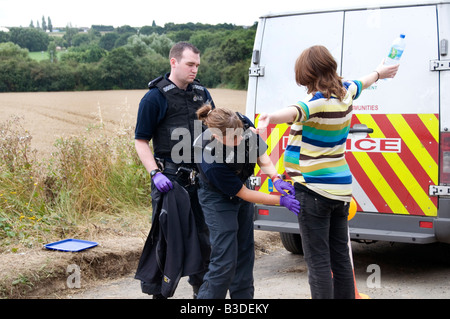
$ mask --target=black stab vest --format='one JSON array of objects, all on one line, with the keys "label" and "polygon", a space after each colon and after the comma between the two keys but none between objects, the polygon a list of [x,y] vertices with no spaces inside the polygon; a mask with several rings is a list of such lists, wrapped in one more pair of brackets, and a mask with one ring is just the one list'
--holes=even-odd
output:
[{"label": "black stab vest", "polygon": [[[212,102],[207,100],[206,90],[197,79],[185,90],[180,89],[165,77],[162,76],[149,83],[149,89],[156,88],[166,97],[168,107],[165,116],[159,124],[157,129],[153,136],[153,145],[155,156],[164,159],[171,159],[171,152],[173,147],[182,140],[189,138],[186,134],[178,136],[176,140],[172,140],[172,134],[175,129],[187,129],[190,135],[189,145],[192,146],[195,138],[194,133],[194,121],[198,119],[196,113],[197,110],[206,103]],[[191,158],[190,163],[194,163],[194,153],[191,148]]]}]

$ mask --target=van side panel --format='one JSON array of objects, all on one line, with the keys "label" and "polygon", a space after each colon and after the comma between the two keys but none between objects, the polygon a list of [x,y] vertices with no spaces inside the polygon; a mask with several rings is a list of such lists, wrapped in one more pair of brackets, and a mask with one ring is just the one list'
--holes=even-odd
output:
[{"label": "van side panel", "polygon": [[[446,128],[448,133],[450,130],[450,70],[439,72],[440,79],[441,85],[440,95],[441,99],[441,132],[444,132]],[[450,47],[450,4],[443,4],[438,6],[439,36],[439,41],[443,40],[447,40],[449,42],[449,46]],[[442,55],[440,57],[441,60],[450,60],[450,48],[449,48],[449,51],[446,56]]]},{"label": "van side panel", "polygon": [[[450,70],[439,72],[440,80],[440,101],[441,123],[441,132],[450,132]],[[449,43],[449,48],[450,46],[450,4],[443,4],[438,6],[439,35],[439,41],[443,40],[447,40]],[[448,54],[444,56],[440,56],[440,59],[445,60],[450,60],[450,49]]]},{"label": "van side panel", "polygon": [[[450,130],[450,70],[439,72],[440,80],[440,102],[441,122],[441,126],[440,130],[442,133],[449,134]],[[439,206],[438,217],[435,221],[434,225],[437,239],[441,242],[450,243],[450,196],[440,196],[439,201]],[[446,40],[450,42],[450,4],[443,4],[438,6],[439,36],[439,41]],[[448,52],[445,56],[441,54],[440,59],[443,60],[450,60],[450,55]],[[440,181],[440,185],[442,185],[442,181]]]}]

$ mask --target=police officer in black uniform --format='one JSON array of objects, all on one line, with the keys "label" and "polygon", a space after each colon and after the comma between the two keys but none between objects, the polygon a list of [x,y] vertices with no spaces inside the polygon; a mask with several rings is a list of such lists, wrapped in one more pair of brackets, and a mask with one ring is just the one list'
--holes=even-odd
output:
[{"label": "police officer in black uniform", "polygon": [[[202,250],[202,256],[205,268],[204,272],[190,276],[189,282],[193,287],[195,296],[203,281],[203,276],[207,269],[209,261],[210,250],[208,230],[198,201],[197,188],[197,168],[193,160],[192,143],[196,134],[200,134],[193,123],[197,120],[196,112],[203,104],[208,102],[214,105],[210,94],[207,89],[200,84],[196,77],[200,61],[200,52],[194,45],[185,42],[181,42],[174,45],[169,54],[171,68],[171,72],[154,80],[149,83],[149,90],[140,102],[135,133],[135,146],[138,154],[143,164],[152,177],[152,206],[155,207],[162,194],[173,189],[172,181],[176,181],[187,190],[190,196],[191,206],[195,217],[197,229]],[[161,297],[157,291],[152,291],[146,283],[142,281],[141,285],[144,293],[152,294],[156,298]],[[173,147],[183,141],[190,147],[172,155]],[[149,140],[153,141],[153,153],[149,144]]]},{"label": "police officer in black uniform", "polygon": [[[200,181],[199,196],[206,222],[209,228],[211,244],[211,258],[208,271],[198,294],[198,299],[224,299],[228,291],[232,299],[251,299],[254,295],[253,276],[254,254],[253,218],[253,203],[260,203],[270,205],[281,205],[298,214],[300,206],[298,201],[294,198],[295,191],[292,185],[280,179],[275,168],[266,152],[267,146],[261,138],[250,129],[253,125],[248,118],[223,108],[217,108],[213,110],[211,106],[204,106],[197,113],[199,117],[209,128],[195,140],[194,145],[200,173]],[[284,196],[270,195],[249,189],[248,178],[253,174],[256,163],[260,166],[263,172],[271,177],[276,188]]]}]

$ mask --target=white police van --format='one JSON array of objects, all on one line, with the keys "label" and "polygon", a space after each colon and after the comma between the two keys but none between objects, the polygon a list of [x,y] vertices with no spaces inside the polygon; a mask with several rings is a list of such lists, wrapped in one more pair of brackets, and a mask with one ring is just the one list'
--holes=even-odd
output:
[{"label": "white police van", "polygon": [[[326,46],[338,62],[338,73],[346,79],[356,79],[373,71],[387,54],[393,40],[401,34],[405,34],[407,44],[396,79],[387,81],[381,80],[365,91],[355,102],[350,134],[348,139],[346,158],[353,175],[353,197],[357,203],[358,213],[350,222],[351,239],[358,240],[417,243],[450,242],[450,61],[448,45],[450,37],[450,1],[425,1],[397,4],[350,7],[264,15],[260,18],[255,41],[249,81],[246,114],[257,123],[259,114],[291,105],[306,97],[306,90],[295,83],[294,66],[297,57],[304,49],[317,44]],[[285,247],[292,252],[302,252],[297,217],[286,209],[278,206],[255,205],[255,229],[280,232]],[[267,128],[266,137],[270,155],[280,174],[285,174],[283,154],[289,136],[289,126],[283,124]],[[270,179],[257,166],[253,180],[257,190],[269,193],[276,192]]]}]

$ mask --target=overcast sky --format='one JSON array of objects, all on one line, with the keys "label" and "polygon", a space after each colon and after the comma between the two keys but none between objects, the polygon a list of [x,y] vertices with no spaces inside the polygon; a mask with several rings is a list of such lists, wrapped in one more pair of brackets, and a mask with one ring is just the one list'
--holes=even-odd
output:
[{"label": "overcast sky", "polygon": [[[368,5],[380,2],[376,0],[299,0],[226,0],[222,1],[200,0],[187,1],[177,0],[162,1],[148,0],[121,0],[117,1],[93,0],[0,0],[0,26],[29,26],[31,19],[36,26],[36,20],[41,24],[42,16],[50,17],[54,27],[65,27],[69,22],[75,27],[89,27],[93,24],[113,25],[115,27],[125,25],[130,25],[136,27],[151,25],[153,20],[160,26],[170,22],[179,23],[196,22],[213,24],[224,23],[230,23],[238,25],[252,25],[261,15],[271,12],[281,12],[302,9],[310,9],[325,5],[329,7],[350,3],[363,3]],[[406,0],[381,0],[385,2],[402,2]]]}]

